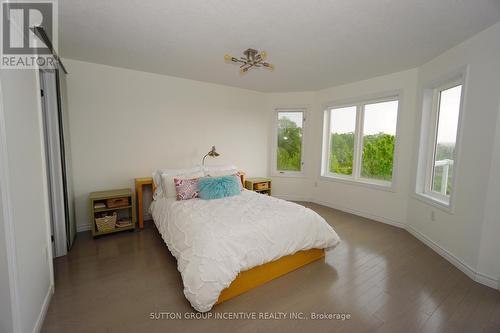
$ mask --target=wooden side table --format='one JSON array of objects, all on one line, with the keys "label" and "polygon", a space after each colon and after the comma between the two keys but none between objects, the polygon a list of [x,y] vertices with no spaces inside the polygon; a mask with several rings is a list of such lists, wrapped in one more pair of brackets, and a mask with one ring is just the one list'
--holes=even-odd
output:
[{"label": "wooden side table", "polygon": [[135,187],[138,203],[138,212],[137,212],[139,223],[139,228],[142,229],[144,228],[143,209],[143,186],[147,185],[151,185],[152,186],[152,190],[153,196],[155,191],[154,183],[152,177],[144,177],[142,178],[135,178]]},{"label": "wooden side table", "polygon": [[[126,230],[131,230],[135,229],[136,220],[135,207],[135,197],[133,192],[129,189],[120,189],[116,190],[93,192],[89,194],[89,218],[92,228],[91,227],[93,237]],[[105,215],[116,213],[118,218],[122,217],[129,220],[132,224],[121,227],[116,226],[116,227],[110,230],[100,231],[97,228],[95,220],[100,215]],[[117,207],[112,207],[107,205],[107,201],[110,199],[117,199],[120,198],[126,198],[128,203]]]},{"label": "wooden side table", "polygon": [[257,192],[263,194],[271,195],[271,179],[269,178],[264,178],[260,177],[258,178],[247,178],[245,182],[245,188],[249,190]]}]

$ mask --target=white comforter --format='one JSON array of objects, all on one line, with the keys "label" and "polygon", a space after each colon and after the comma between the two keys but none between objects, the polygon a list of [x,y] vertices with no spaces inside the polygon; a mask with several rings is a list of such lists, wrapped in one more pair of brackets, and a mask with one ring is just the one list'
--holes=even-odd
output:
[{"label": "white comforter", "polygon": [[331,248],[339,244],[339,237],[320,215],[309,209],[294,203],[244,190],[241,195],[215,200],[204,200],[196,199],[181,201],[163,198],[152,202],[151,211],[156,225],[170,251],[177,259],[178,266],[184,285],[184,294],[194,308],[202,312],[209,311],[216,302],[222,290],[229,286],[240,272],[296,252],[313,248]]}]

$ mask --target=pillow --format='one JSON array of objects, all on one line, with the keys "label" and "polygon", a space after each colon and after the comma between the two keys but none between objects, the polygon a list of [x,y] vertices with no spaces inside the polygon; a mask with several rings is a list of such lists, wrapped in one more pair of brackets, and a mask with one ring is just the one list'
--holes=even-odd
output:
[{"label": "pillow", "polygon": [[201,166],[195,166],[195,167],[183,169],[159,169],[154,171],[152,175],[153,175],[153,181],[156,187],[156,190],[153,196],[155,200],[161,197],[164,193],[163,194],[162,184],[162,180],[161,178],[162,174],[167,174],[173,176],[180,176],[180,175],[192,173],[202,171]]},{"label": "pillow", "polygon": [[205,165],[207,166],[203,166],[203,170],[205,173],[206,174],[210,174],[210,172],[214,172],[223,171],[234,170],[235,172],[239,169],[236,166],[232,165]]},{"label": "pillow", "polygon": [[236,169],[230,169],[226,170],[205,171],[205,176],[214,177],[218,177],[234,175],[238,177],[239,179],[239,185],[240,191],[243,191],[244,186],[243,185],[241,179],[241,173]]},{"label": "pillow", "polygon": [[238,171],[235,169],[231,169],[229,170],[211,171],[205,171],[205,176],[216,177],[220,177],[224,176],[235,175]]},{"label": "pillow", "polygon": [[174,183],[177,196],[176,195],[177,200],[187,200],[197,198],[199,194],[199,189],[198,182],[199,178],[189,179],[182,179],[174,178]]},{"label": "pillow", "polygon": [[191,179],[203,177],[203,172],[199,171],[197,172],[178,175],[162,174],[161,177],[162,188],[163,196],[167,198],[176,198],[177,195],[175,186],[174,182],[174,178],[185,180],[183,179]]},{"label": "pillow", "polygon": [[237,176],[231,175],[232,176],[215,177],[217,178],[210,177],[206,177],[200,178],[198,182],[199,190],[199,198],[206,200],[210,200],[233,196],[240,194],[241,192],[239,187],[241,182],[239,181]]}]

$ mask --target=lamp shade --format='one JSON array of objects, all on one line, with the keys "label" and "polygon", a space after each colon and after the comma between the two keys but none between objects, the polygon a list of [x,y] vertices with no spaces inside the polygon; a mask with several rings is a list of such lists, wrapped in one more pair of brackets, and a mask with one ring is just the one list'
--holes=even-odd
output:
[{"label": "lamp shade", "polygon": [[212,146],[211,150],[206,154],[204,156],[202,160],[202,166],[203,166],[205,162],[205,158],[208,156],[213,157],[217,157],[221,155],[216,151],[216,147],[214,146]]}]

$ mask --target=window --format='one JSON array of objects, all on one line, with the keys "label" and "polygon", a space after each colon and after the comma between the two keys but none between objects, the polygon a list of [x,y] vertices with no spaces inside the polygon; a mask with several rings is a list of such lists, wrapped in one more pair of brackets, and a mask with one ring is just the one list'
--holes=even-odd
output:
[{"label": "window", "polygon": [[325,129],[323,167],[322,175],[328,177],[351,180],[385,186],[390,186],[392,182],[399,101],[397,97],[383,99],[338,107],[330,108],[325,111]]},{"label": "window", "polygon": [[398,108],[398,100],[365,105],[364,111],[362,155],[361,172],[361,177],[386,181],[392,181],[393,164]]},{"label": "window", "polygon": [[356,107],[355,106],[340,108],[330,110],[330,139],[329,172],[335,174],[348,175],[352,175],[353,169],[354,147],[354,142],[355,138],[354,134],[356,125]]},{"label": "window", "polygon": [[303,138],[304,132],[305,110],[301,109],[286,110],[280,109],[277,112],[277,128],[274,167],[275,173],[283,175],[298,175],[302,173],[303,169]]},{"label": "window", "polygon": [[[462,78],[449,82],[436,88],[424,91],[424,115],[423,119],[428,119],[428,124],[423,123],[422,136],[422,140],[429,140],[425,146],[427,151],[423,153],[426,170],[421,188],[419,192],[428,198],[433,200],[448,207],[450,206],[450,201],[453,191],[453,182],[455,170],[456,169],[458,132],[463,88]],[[432,101],[426,111],[425,107],[425,98]]]}]

